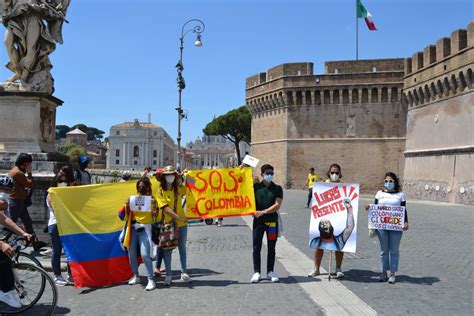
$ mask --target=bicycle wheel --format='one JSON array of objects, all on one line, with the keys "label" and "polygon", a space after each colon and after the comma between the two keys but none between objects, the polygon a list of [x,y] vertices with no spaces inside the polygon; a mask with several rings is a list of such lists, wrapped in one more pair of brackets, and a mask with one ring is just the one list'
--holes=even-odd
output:
[{"label": "bicycle wheel", "polygon": [[13,269],[15,280],[15,288],[18,296],[23,306],[19,308],[13,308],[0,302],[0,314],[12,314],[21,313],[35,306],[34,315],[52,315],[56,308],[58,295],[56,286],[53,279],[51,277],[45,270],[35,265],[27,263],[13,263]]},{"label": "bicycle wheel", "polygon": [[43,269],[45,269],[44,268],[41,263],[37,258],[30,254],[22,252],[19,253],[18,262],[23,263],[29,263],[37,266]]}]

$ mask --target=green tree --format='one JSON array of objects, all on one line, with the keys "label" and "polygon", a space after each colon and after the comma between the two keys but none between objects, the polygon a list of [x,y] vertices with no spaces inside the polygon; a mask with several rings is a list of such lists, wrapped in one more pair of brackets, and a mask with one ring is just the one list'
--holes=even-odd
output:
[{"label": "green tree", "polygon": [[251,115],[245,105],[230,111],[223,115],[217,117],[207,124],[203,131],[205,135],[220,135],[234,143],[239,166],[241,163],[241,157],[239,145],[242,140],[250,145],[251,133]]},{"label": "green tree", "polygon": [[66,125],[56,125],[56,140],[58,140],[62,138],[66,138],[66,133],[70,131],[70,127]]},{"label": "green tree", "polygon": [[81,146],[74,144],[66,143],[68,144],[63,144],[59,146],[58,147],[58,151],[68,156],[70,160],[70,164],[71,162],[76,168],[78,164],[78,158],[81,156],[86,155],[86,151]]}]

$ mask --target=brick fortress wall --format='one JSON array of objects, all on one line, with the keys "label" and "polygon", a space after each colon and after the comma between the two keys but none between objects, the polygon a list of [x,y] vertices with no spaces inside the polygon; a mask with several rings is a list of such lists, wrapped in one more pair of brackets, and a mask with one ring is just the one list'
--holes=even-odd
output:
[{"label": "brick fortress wall", "polygon": [[313,75],[313,63],[293,63],[280,65],[247,79],[246,88],[246,103],[252,114],[252,154],[261,160],[276,165],[276,181],[288,188],[302,188],[309,168],[314,166],[319,175],[324,176],[330,164],[336,162],[342,166],[345,181],[352,181],[360,183],[363,191],[373,193],[380,187],[381,179],[386,171],[393,171],[401,175],[403,171],[403,153],[405,149],[406,119],[406,108],[402,92],[404,69],[404,59],[382,59],[378,60],[338,61],[326,63],[325,74]]},{"label": "brick fortress wall", "polygon": [[408,102],[407,135],[405,158],[405,190],[410,197],[422,199],[469,204],[474,204],[474,102],[472,69],[474,65],[474,23],[470,23],[467,29],[458,30],[452,33],[450,38],[445,37],[437,41],[436,45],[427,46],[423,51],[415,53],[411,58],[406,59],[405,65],[404,94]]}]

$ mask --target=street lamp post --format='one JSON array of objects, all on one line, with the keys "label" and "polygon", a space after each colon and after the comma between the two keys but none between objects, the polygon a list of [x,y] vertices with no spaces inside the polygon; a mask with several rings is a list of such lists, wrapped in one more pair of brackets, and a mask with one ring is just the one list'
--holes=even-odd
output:
[{"label": "street lamp post", "polygon": [[[177,138],[178,152],[178,157],[177,168],[180,169],[182,164],[181,141],[181,120],[185,117],[181,102],[182,100],[182,92],[185,88],[185,81],[182,75],[184,69],[183,64],[183,59],[184,39],[187,34],[191,32],[195,33],[197,37],[194,44],[197,48],[202,46],[201,35],[205,28],[204,24],[201,20],[197,19],[191,19],[184,23],[182,27],[182,31],[180,39],[180,57],[176,67],[178,75],[177,74],[178,94],[178,106],[176,109],[178,113],[178,134]],[[191,23],[195,25],[186,30],[186,27]]]}]

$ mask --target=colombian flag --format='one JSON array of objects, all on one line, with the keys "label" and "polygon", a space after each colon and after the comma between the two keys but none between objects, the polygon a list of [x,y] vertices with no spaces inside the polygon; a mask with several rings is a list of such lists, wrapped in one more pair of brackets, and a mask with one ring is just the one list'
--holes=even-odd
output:
[{"label": "colombian flag", "polygon": [[[129,197],[136,194],[136,181],[129,182],[69,187],[50,188],[49,192],[52,199],[52,204],[56,218],[60,237],[64,247],[67,258],[69,262],[76,288],[105,286],[123,282],[129,279],[132,275],[127,252],[122,249],[119,238],[125,224],[120,220],[117,214]],[[152,178],[154,193],[158,187],[157,182]]]}]

